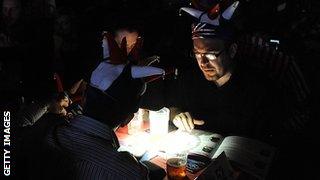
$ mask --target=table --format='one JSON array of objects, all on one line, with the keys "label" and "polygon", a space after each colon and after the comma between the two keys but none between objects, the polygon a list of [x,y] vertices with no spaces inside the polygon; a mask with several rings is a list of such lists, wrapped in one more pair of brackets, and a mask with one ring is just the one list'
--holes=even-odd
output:
[{"label": "table", "polygon": [[[150,143],[150,137],[148,137],[149,131],[148,133],[149,124],[148,122],[144,122],[140,132],[137,133],[133,135],[129,135],[128,132],[128,128],[126,127],[120,128],[115,132],[118,138],[120,145],[123,145],[133,143],[137,143],[137,146],[134,147],[145,146],[143,145],[149,146],[146,144]],[[161,155],[156,155],[156,156],[150,159],[149,161],[159,166],[165,170],[166,170],[166,162],[165,158],[161,157]],[[192,180],[199,176],[203,170],[193,174],[187,171],[187,177]],[[138,150],[136,151],[132,149],[127,150],[137,156],[143,155],[145,151],[141,150],[141,152]],[[156,149],[158,144],[162,142],[156,137],[153,140],[151,137],[151,143],[154,143],[150,146],[155,146]],[[136,140],[138,140],[139,141],[135,141],[134,136],[136,136]],[[127,142],[131,140],[134,140],[131,142]]]},{"label": "table", "polygon": [[[116,132],[119,139],[120,145],[131,145],[132,149],[126,150],[137,156],[145,154],[150,154],[149,152],[158,152],[151,154],[151,158],[148,158],[149,161],[165,169],[166,169],[166,163],[165,156],[160,156],[165,154],[165,149],[170,151],[170,147],[180,152],[180,147],[189,147],[188,152],[194,156],[188,156],[188,167],[194,170],[203,169],[195,174],[187,172],[188,179],[196,179],[202,173],[207,166],[210,170],[205,174],[211,177],[220,175],[219,171],[214,171],[218,169],[222,170],[227,177],[243,179],[256,179],[257,177],[262,179],[267,177],[269,168],[275,156],[276,150],[275,148],[265,143],[256,140],[238,136],[230,136],[224,137],[218,134],[194,129],[191,133],[183,132],[184,134],[175,133],[175,131],[165,134],[163,139],[151,137],[153,136],[148,133],[148,124],[144,124],[141,132],[133,135],[128,135],[127,130],[124,128]],[[191,141],[194,137],[197,139],[196,144]],[[179,146],[182,144],[186,144],[186,146]]]}]

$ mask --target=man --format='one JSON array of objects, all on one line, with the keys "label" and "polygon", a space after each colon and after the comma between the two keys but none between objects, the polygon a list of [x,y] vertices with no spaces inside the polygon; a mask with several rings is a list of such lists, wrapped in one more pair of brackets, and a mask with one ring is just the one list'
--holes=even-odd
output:
[{"label": "man", "polygon": [[18,0],[4,0],[2,4],[1,15],[1,21],[0,26],[1,24],[0,33],[0,47],[10,47],[14,46],[18,44],[17,33],[20,27],[17,26],[19,26],[18,21],[20,17],[21,11],[21,2]]},{"label": "man", "polygon": [[[29,175],[29,179],[103,179],[148,179],[148,170],[132,156],[126,152],[118,152],[119,144],[114,132],[117,127],[130,121],[134,112],[138,111],[138,105],[140,97],[143,92],[144,83],[142,78],[154,75],[161,75],[164,71],[158,68],[150,67],[136,66],[126,59],[127,54],[122,54],[122,47],[119,47],[114,37],[108,33],[104,33],[104,47],[109,49],[104,51],[110,53],[105,58],[92,73],[86,92],[83,115],[79,115],[72,118],[67,121],[59,121],[56,119],[46,120],[38,123],[46,123],[51,124],[46,130],[44,137],[41,143],[34,144],[33,140],[27,142],[29,162],[28,167],[33,168],[28,171]],[[124,58],[120,60],[114,58],[115,53]],[[124,36],[121,42],[125,42],[126,36]]]},{"label": "man", "polygon": [[193,52],[198,66],[196,69],[182,70],[178,81],[173,82],[173,88],[168,90],[167,105],[171,106],[173,121],[174,125],[180,129],[190,131],[199,125],[199,128],[227,135],[234,134],[252,137],[263,138],[271,135],[273,121],[277,121],[278,112],[275,111],[275,107],[271,93],[272,85],[269,85],[267,79],[250,69],[249,65],[243,64],[237,60],[237,53],[236,32],[231,22],[231,18],[239,3],[238,1],[228,4],[218,4],[210,10],[204,12],[191,8],[180,9],[197,18],[197,22],[192,27]]}]

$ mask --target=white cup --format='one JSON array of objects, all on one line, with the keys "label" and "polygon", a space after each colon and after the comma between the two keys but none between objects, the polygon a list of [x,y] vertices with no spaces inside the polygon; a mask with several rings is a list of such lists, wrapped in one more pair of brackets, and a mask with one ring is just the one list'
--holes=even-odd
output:
[{"label": "white cup", "polygon": [[164,107],[158,111],[149,111],[150,127],[150,131],[151,135],[165,135],[168,133],[169,119],[170,111],[168,108]]}]

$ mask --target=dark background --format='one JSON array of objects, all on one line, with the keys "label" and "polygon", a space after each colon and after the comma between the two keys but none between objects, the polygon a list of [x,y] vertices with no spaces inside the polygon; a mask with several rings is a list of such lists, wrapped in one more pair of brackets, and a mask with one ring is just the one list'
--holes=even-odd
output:
[{"label": "dark background", "polygon": [[[146,0],[119,0],[115,1],[107,0],[84,0],[80,1],[64,0],[56,0],[54,11],[49,13],[47,0],[22,0],[20,17],[13,27],[8,30],[1,21],[0,32],[8,34],[16,41],[15,45],[8,47],[0,47],[1,67],[1,95],[7,94],[1,98],[1,106],[7,106],[16,95],[33,96],[33,94],[43,93],[51,88],[44,88],[51,85],[48,81],[52,79],[52,72],[59,72],[62,76],[67,87],[79,77],[87,77],[91,70],[101,58],[100,42],[101,38],[101,31],[114,29],[118,27],[133,24],[139,28],[145,40],[144,50],[146,55],[160,55],[162,65],[179,67],[183,68],[188,66],[188,57],[191,46],[190,33],[191,18],[187,16],[179,16],[179,8],[191,5],[189,0],[160,0],[156,1]],[[247,34],[257,34],[269,38],[279,39],[281,43],[279,49],[289,54],[294,55],[311,89],[316,100],[320,98],[315,92],[319,92],[317,59],[319,59],[320,3],[315,0],[247,0],[242,2],[236,15],[238,28]],[[61,57],[57,57],[55,49],[59,40],[63,42]],[[285,2],[287,7],[282,11],[278,12],[276,7]]]},{"label": "dark background", "polygon": [[[145,55],[160,55],[162,65],[183,68],[188,68],[188,56],[191,48],[190,31],[191,18],[185,15],[179,17],[179,8],[190,5],[190,0],[159,0],[155,1],[147,0],[119,0],[115,1],[107,0],[84,0],[80,1],[64,0],[56,0],[54,11],[49,13],[47,0],[22,0],[20,18],[14,27],[8,32],[17,43],[10,47],[0,47],[2,86],[1,84],[2,106],[13,101],[17,96],[31,97],[35,94],[47,92],[53,87],[47,88],[52,85],[46,80],[52,80],[52,72],[59,72],[65,80],[66,87],[81,77],[88,77],[90,72],[101,58],[101,50],[100,43],[102,30],[111,30],[124,25],[133,24],[139,28],[145,40]],[[320,25],[319,15],[320,9],[320,3],[315,0],[293,0],[289,1],[281,0],[243,0],[236,15],[238,29],[247,34],[259,34],[268,38],[279,39],[281,43],[279,48],[287,54],[294,55],[312,91],[315,102],[320,98],[317,94],[319,90],[318,79],[319,75],[317,63],[320,51],[319,37]],[[56,51],[59,41],[63,41],[62,52],[58,58]],[[286,8],[282,11],[278,12],[276,7],[286,1]],[[8,31],[1,22],[0,32]]]},{"label": "dark background", "polygon": [[[0,109],[6,109],[16,113],[24,102],[29,102],[40,97],[45,97],[56,91],[53,76],[54,71],[62,75],[66,90],[77,80],[89,77],[92,70],[101,59],[101,32],[132,24],[140,30],[145,40],[144,52],[146,56],[157,55],[161,57],[161,66],[168,67],[189,68],[191,61],[189,55],[191,49],[190,26],[192,19],[187,16],[179,16],[179,8],[190,5],[190,0],[83,0],[79,1],[73,0],[55,0],[56,7],[50,13],[48,1],[44,0],[22,0],[20,17],[12,28],[5,28],[2,13],[0,17],[0,33],[8,35],[16,42],[8,46],[0,46]],[[310,136],[308,146],[304,152],[308,152],[307,159],[316,158],[312,154],[318,152],[314,150],[317,135],[319,114],[320,87],[319,83],[320,35],[320,1],[313,0],[240,0],[241,4],[236,15],[238,28],[244,33],[252,35],[260,35],[267,38],[280,40],[279,50],[296,57],[296,61],[300,68],[311,91],[310,97],[312,113],[312,117],[308,130]],[[277,11],[277,6],[285,2],[287,7],[282,11]],[[297,142],[297,147],[301,143]],[[316,173],[313,169],[309,170]]]}]

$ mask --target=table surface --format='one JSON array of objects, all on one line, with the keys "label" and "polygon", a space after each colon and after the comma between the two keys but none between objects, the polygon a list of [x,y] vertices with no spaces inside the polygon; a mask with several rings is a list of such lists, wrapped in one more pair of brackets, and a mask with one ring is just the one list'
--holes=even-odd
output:
[{"label": "table surface", "polygon": [[[260,161],[265,163],[270,166],[275,156],[276,150],[274,147],[256,140],[237,136],[233,136],[223,137],[218,134],[210,132],[198,130],[194,130],[190,133],[179,131],[174,131],[167,134],[160,135],[150,134],[148,121],[144,121],[140,132],[130,135],[128,133],[128,128],[121,128],[116,131],[116,134],[119,140],[121,146],[119,150],[128,151],[138,157],[142,157],[166,170],[166,162],[165,158],[167,150],[172,148],[176,151],[181,149],[182,151],[188,148],[189,154],[199,155],[203,157],[211,157],[211,159],[219,158],[214,155],[222,154],[218,151],[224,151],[229,158],[234,162],[233,165],[228,163],[212,163],[220,166],[227,164],[233,168],[233,174],[235,178],[250,179],[242,177],[252,177],[256,176],[267,177],[269,167],[261,169],[262,168],[251,169],[258,166],[251,165],[254,163]],[[187,175],[188,179],[196,179],[205,170],[203,169],[195,174],[193,174],[187,171]],[[208,147],[217,148],[213,155],[211,153],[213,152],[203,147]],[[239,147],[241,147],[242,151],[233,152]],[[269,152],[268,156],[261,154],[261,152]],[[210,165],[211,169],[215,167]],[[227,160],[221,162],[227,162]]]},{"label": "table surface", "polygon": [[[131,136],[131,135],[128,134],[128,128],[126,125],[125,127],[119,128],[118,128],[116,132],[115,132],[121,145],[122,142],[127,138]],[[160,156],[156,156],[150,160],[149,161],[159,166],[165,170],[166,170],[166,160]],[[191,179],[191,180],[195,179],[201,174],[203,170],[202,170],[198,172],[194,174],[193,174],[187,171],[187,179]],[[142,128],[141,127],[141,132],[145,131],[149,129],[149,124],[146,120],[146,122],[144,122]],[[165,179],[167,179],[166,176]]]}]

